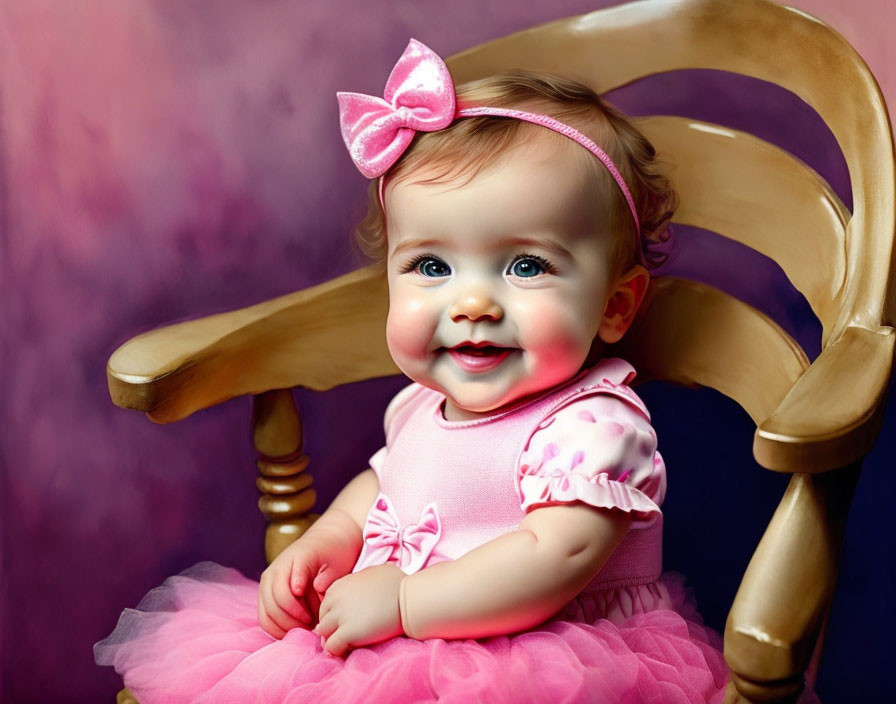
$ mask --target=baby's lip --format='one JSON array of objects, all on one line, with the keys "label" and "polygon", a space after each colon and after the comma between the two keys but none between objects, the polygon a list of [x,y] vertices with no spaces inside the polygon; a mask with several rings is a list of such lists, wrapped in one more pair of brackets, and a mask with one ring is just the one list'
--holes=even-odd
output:
[{"label": "baby's lip", "polygon": [[500,366],[508,356],[520,348],[497,345],[489,341],[472,342],[468,341],[455,346],[439,348],[439,352],[447,353],[461,369],[468,373],[477,374],[488,372]]},{"label": "baby's lip", "polygon": [[494,354],[508,350],[514,350],[518,348],[512,346],[499,344],[486,340],[476,342],[466,341],[450,347],[444,346],[439,348],[440,351],[446,350],[449,351],[459,351],[470,354],[477,355]]}]

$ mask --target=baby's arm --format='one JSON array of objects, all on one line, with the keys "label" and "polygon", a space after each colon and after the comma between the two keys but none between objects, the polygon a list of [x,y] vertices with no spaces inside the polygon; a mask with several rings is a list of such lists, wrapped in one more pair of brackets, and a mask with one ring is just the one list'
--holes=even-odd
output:
[{"label": "baby's arm", "polygon": [[358,530],[359,548],[360,553],[360,536],[366,521],[367,516],[375,499],[379,492],[378,480],[373,469],[367,469],[355,477],[336,497],[325,512],[315,524],[322,520],[331,512],[335,511],[344,513],[353,519]]},{"label": "baby's arm", "polygon": [[368,469],[358,475],[344,488],[327,509],[305,534],[285,549],[262,574],[259,589],[259,624],[270,634],[279,638],[292,628],[302,624],[309,627],[316,614],[322,596],[333,581],[351,572],[362,548],[362,529],[368,512],[378,493],[378,483],[374,470]]},{"label": "baby's arm", "polygon": [[415,639],[440,638],[477,638],[523,630],[542,622],[554,614],[587,584],[620,542],[629,528],[632,516],[622,511],[596,509],[582,504],[539,507],[528,513],[517,530],[485,543],[454,561],[438,563],[404,578],[400,586],[400,611],[403,631]]}]

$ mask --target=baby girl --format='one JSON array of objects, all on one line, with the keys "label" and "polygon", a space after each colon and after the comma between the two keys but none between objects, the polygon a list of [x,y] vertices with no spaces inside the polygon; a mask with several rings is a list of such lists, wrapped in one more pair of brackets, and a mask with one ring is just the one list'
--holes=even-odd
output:
[{"label": "baby girl", "polygon": [[166,582],[121,619],[115,633],[96,647],[98,662],[114,664],[142,703],[194,701],[720,702],[727,675],[718,635],[704,628],[679,579],[661,572],[661,508],[666,486],[665,468],[645,405],[629,387],[636,371],[606,351],[627,332],[645,293],[677,201],[649,143],[625,117],[580,83],[517,71],[455,87],[442,60],[421,43],[412,40],[387,82],[385,99],[356,94],[339,94],[343,137],[358,168],[372,181],[370,214],[359,229],[362,246],[385,270],[389,285],[388,348],[398,367],[414,382],[395,397],[385,412],[386,443],[308,531],[274,560],[257,584],[234,571],[205,562]]}]

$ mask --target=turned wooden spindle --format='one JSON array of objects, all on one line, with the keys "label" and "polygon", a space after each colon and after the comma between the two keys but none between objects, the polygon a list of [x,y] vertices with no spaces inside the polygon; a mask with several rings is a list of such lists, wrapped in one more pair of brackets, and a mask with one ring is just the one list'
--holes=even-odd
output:
[{"label": "turned wooden spindle", "polygon": [[301,420],[290,390],[280,389],[253,396],[253,444],[260,457],[257,463],[261,476],[255,482],[262,495],[258,501],[259,508],[269,522],[265,537],[265,553],[268,564],[286,547],[301,536],[319,515],[309,513],[317,500],[311,474],[306,471],[310,459],[303,453]]}]

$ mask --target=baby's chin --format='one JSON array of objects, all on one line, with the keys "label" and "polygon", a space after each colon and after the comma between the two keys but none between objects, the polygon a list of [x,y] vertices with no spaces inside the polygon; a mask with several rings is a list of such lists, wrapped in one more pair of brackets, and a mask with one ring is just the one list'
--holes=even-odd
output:
[{"label": "baby's chin", "polygon": [[458,395],[431,377],[413,379],[415,378],[408,376],[420,385],[442,394],[446,397],[444,414],[447,420],[469,420],[498,414],[515,403],[516,396],[506,399],[486,394],[469,394]]},{"label": "baby's chin", "polygon": [[523,389],[495,398],[466,396],[462,397],[456,397],[437,385],[429,387],[446,395],[445,415],[447,420],[470,420],[497,415],[505,412],[534,398],[548,390],[551,387],[539,387],[530,391]]},{"label": "baby's chin", "polygon": [[[461,377],[446,356],[435,365],[429,365],[424,369],[401,369],[407,376],[419,384],[447,396],[445,417],[449,420],[468,420],[496,415],[541,395],[575,375],[577,367],[560,368],[555,365],[537,370],[527,368],[525,360],[509,359],[503,364],[514,364],[511,368],[500,368],[492,373],[483,374],[479,379]],[[414,374],[415,370],[423,373]]]}]

